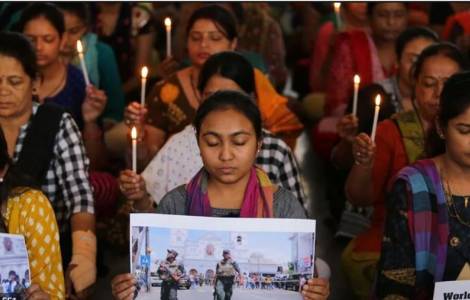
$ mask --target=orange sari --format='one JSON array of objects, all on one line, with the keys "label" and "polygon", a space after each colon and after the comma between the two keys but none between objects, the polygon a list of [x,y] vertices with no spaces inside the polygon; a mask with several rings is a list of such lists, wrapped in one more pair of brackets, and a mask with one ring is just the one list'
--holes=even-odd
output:
[{"label": "orange sari", "polygon": [[270,81],[262,72],[255,68],[255,84],[258,101],[258,105],[262,115],[263,123],[265,128],[281,138],[292,148],[294,148],[296,139],[300,134],[303,129],[303,125],[294,113],[288,108],[287,103],[288,102],[287,98],[277,93]]}]

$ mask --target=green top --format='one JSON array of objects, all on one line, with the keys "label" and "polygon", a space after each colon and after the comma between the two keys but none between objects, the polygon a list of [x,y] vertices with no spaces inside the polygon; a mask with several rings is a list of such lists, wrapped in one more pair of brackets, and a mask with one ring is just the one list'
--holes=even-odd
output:
[{"label": "green top", "polygon": [[98,66],[100,81],[99,88],[105,90],[108,100],[102,117],[105,119],[111,119],[119,122],[123,120],[124,106],[124,94],[115,56],[111,47],[104,43],[98,41],[96,45],[98,56]]}]

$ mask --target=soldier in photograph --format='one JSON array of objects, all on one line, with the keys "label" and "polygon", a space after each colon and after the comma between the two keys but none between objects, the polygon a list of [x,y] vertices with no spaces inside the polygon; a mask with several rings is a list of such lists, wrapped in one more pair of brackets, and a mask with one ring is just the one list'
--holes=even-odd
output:
[{"label": "soldier in photograph", "polygon": [[168,249],[167,251],[168,253],[165,261],[162,261],[158,269],[158,274],[162,280],[161,291],[161,300],[177,300],[177,296],[178,284],[179,280],[183,277],[184,271],[184,265],[176,263],[176,258],[178,254],[175,250]]},{"label": "soldier in photograph", "polygon": [[216,269],[216,273],[215,296],[216,300],[230,300],[233,292],[233,287],[235,276],[241,272],[237,263],[231,259],[231,255],[230,250],[223,250],[223,259],[217,264]]}]

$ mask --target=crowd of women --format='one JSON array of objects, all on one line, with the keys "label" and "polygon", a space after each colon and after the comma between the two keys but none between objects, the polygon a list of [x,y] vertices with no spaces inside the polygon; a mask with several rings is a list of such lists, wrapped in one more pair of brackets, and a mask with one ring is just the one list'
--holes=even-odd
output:
[{"label": "crowd of women", "polygon": [[[463,3],[346,2],[334,11],[331,3],[118,3],[110,2],[0,3],[0,174],[1,231],[25,236],[31,270],[31,287],[27,290],[26,299],[90,299],[97,279],[105,273],[103,246],[126,245],[126,223],[131,212],[217,217],[284,218],[309,218],[308,208],[315,199],[304,192],[302,173],[294,153],[300,133],[306,132],[316,153],[325,163],[316,167],[326,178],[326,195],[334,228],[351,239],[340,257],[344,272],[356,299],[431,299],[435,282],[470,279],[470,209],[467,204],[470,197],[470,86],[468,30],[470,22],[470,5]],[[303,299],[327,299],[335,284],[319,271],[318,277],[308,280],[302,290]],[[119,274],[108,285],[115,299],[134,299],[137,280],[130,274]],[[148,96],[139,102],[141,67],[149,67]],[[137,127],[137,167],[131,168],[130,130]],[[167,53],[164,20],[169,15],[173,22],[171,55]],[[381,95],[379,125],[373,127],[376,95]],[[359,228],[342,225],[359,219],[367,224]],[[80,40],[84,47],[83,58],[78,56],[76,44]],[[360,90],[352,82],[356,74],[360,79]],[[120,239],[110,238],[115,231]]]}]

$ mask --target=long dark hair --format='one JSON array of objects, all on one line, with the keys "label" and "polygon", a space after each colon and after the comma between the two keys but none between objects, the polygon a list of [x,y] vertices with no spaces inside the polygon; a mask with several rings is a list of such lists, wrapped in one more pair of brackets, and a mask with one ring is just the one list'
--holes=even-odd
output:
[{"label": "long dark hair", "polygon": [[55,3],[56,7],[60,10],[64,11],[73,15],[79,18],[85,25],[88,28],[90,24],[90,19],[91,19],[89,6],[88,3],[84,2],[68,2],[64,1],[64,2],[60,1]]},{"label": "long dark hair", "polygon": [[[437,117],[437,123],[444,133],[448,126],[449,121],[463,113],[470,107],[470,72],[463,72],[452,75],[446,82],[441,93],[440,98],[439,111]],[[445,140],[438,134],[436,126],[434,124],[429,133],[426,142],[426,152],[429,157],[433,157],[444,153],[446,150]]]},{"label": "long dark hair", "polygon": [[[446,42],[441,42],[429,46],[422,51],[413,65],[410,71],[413,79],[413,84],[416,86],[419,77],[425,63],[429,58],[437,56],[442,56],[447,58],[455,62],[459,67],[460,71],[468,70],[469,64],[468,60],[458,48],[453,44]],[[414,87],[412,90],[412,99],[416,99],[416,91]]]},{"label": "long dark hair", "polygon": [[439,43],[433,44],[424,49],[418,57],[412,68],[412,76],[416,83],[418,78],[427,59],[431,57],[438,56],[443,56],[452,60],[459,65],[460,70],[464,70],[468,69],[468,60],[458,48],[453,44],[446,42]]},{"label": "long dark hair", "polygon": [[25,27],[27,23],[38,18],[42,17],[46,19],[55,29],[58,33],[61,39],[65,31],[65,23],[63,15],[56,5],[49,3],[33,3],[24,9],[17,24],[16,23],[15,29],[18,31],[23,32]]},{"label": "long dark hair", "polygon": [[415,40],[420,38],[429,40],[434,43],[439,41],[439,37],[437,33],[427,27],[423,27],[411,27],[406,29],[400,34],[395,43],[395,52],[399,61],[401,57],[404,49],[408,43]]},{"label": "long dark hair", "polygon": [[238,84],[245,93],[250,94],[255,93],[255,84],[254,71],[252,65],[241,55],[232,51],[224,51],[210,56],[204,64],[199,75],[198,89],[202,93],[210,79],[215,75],[220,75],[220,76],[231,80]]},{"label": "long dark hair", "polygon": [[1,55],[13,58],[20,63],[24,71],[30,78],[32,80],[36,79],[38,75],[38,68],[36,60],[36,54],[34,48],[32,44],[25,36],[21,34],[16,32],[11,32],[5,31],[0,33],[0,55]]},{"label": "long dark hair", "polygon": [[233,41],[238,36],[237,29],[237,24],[235,19],[229,11],[222,7],[218,5],[213,4],[211,5],[203,6],[195,11],[191,16],[188,22],[186,30],[186,34],[189,35],[190,30],[196,22],[201,19],[205,19],[213,21],[218,30],[222,32],[229,41]]}]

